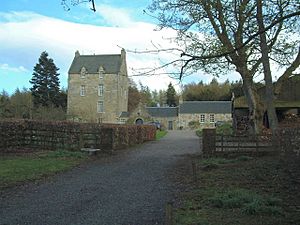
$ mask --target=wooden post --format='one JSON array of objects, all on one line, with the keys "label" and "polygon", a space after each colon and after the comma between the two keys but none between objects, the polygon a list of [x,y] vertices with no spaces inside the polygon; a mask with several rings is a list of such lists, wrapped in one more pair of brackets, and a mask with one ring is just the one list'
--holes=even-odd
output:
[{"label": "wooden post", "polygon": [[82,130],[80,130],[79,137],[79,150],[84,147],[82,146],[84,145],[83,142],[83,134]]},{"label": "wooden post", "polygon": [[258,152],[258,137],[259,136],[255,135],[256,148],[256,152]]},{"label": "wooden post", "polygon": [[203,153],[205,157],[210,157],[215,155],[216,145],[216,129],[214,128],[207,128],[203,129],[203,135],[202,139],[203,147]]},{"label": "wooden post", "polygon": [[224,146],[223,148],[224,142],[224,136],[222,132],[221,137],[221,150],[223,153],[224,148],[223,150]]},{"label": "wooden post", "polygon": [[54,150],[54,138],[55,134],[54,136],[54,130],[52,130],[51,135],[51,150]]},{"label": "wooden post", "polygon": [[194,182],[197,182],[197,166],[195,162],[196,161],[192,161],[192,173]]}]

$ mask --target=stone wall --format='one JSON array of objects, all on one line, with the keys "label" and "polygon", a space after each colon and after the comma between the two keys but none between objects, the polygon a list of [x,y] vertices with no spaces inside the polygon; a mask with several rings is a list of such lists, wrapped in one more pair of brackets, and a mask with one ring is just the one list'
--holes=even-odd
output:
[{"label": "stone wall", "polygon": [[212,113],[203,113],[205,116],[205,122],[203,123],[200,122],[200,115],[202,114],[179,114],[178,122],[178,126],[181,127],[183,128],[181,129],[190,129],[189,124],[189,122],[194,121],[198,121],[199,123],[199,127],[194,128],[196,129],[211,128],[215,127],[215,122],[219,121],[230,122],[232,121],[232,116],[230,113],[226,114],[214,114],[214,122],[211,123],[210,120],[210,114]]}]

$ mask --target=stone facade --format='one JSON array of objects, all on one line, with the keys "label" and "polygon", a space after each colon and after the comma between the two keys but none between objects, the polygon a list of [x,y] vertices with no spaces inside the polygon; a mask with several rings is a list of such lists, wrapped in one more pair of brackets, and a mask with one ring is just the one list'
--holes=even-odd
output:
[{"label": "stone facade", "polygon": [[232,101],[182,101],[179,106],[178,119],[178,125],[180,129],[197,129],[210,128],[215,127],[216,122],[220,121],[221,122],[232,122]]},{"label": "stone facade", "polygon": [[127,123],[131,124],[139,122],[137,123],[159,122],[162,128],[170,130],[177,129],[199,129],[215,127],[216,122],[232,122],[231,101],[189,101],[187,102],[180,102],[179,107],[146,107],[141,104],[127,117]]},{"label": "stone facade", "polygon": [[163,129],[172,130],[180,128],[178,126],[178,117],[153,117],[154,122],[155,121],[159,121],[161,125],[161,126]]},{"label": "stone facade", "polygon": [[178,126],[183,129],[191,129],[195,128],[196,129],[211,128],[215,127],[215,123],[218,121],[227,122],[231,122],[232,120],[232,114],[230,113],[203,113],[195,113],[191,114],[179,114],[178,122]]},{"label": "stone facade", "polygon": [[68,118],[75,121],[108,123],[119,123],[121,112],[127,112],[128,102],[128,79],[126,61],[126,55],[125,50],[122,50],[120,55],[80,55],[77,51],[76,53],[69,71],[68,84],[68,105],[67,110]]}]

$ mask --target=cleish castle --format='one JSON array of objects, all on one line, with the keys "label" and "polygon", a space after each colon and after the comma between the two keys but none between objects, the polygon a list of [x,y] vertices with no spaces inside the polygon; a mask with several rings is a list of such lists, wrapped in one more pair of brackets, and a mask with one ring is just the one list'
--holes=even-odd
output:
[{"label": "cleish castle", "polygon": [[69,70],[68,77],[68,99],[67,112],[69,119],[75,121],[106,123],[119,123],[121,114],[127,113],[128,101],[128,78],[126,60],[126,53],[124,49],[121,49],[121,54],[101,55],[81,55],[77,50]]}]

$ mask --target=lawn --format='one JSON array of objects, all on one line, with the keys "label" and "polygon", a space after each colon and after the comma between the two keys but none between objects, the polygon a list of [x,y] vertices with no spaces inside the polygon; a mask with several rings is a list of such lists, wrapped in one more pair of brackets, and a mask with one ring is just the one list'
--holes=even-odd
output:
[{"label": "lawn", "polygon": [[234,159],[213,158],[211,159],[202,159],[195,157],[191,159],[194,161],[194,174],[191,170],[192,166],[186,169],[187,171],[177,178],[187,191],[181,191],[177,196],[177,204],[174,205],[174,214],[173,219],[174,224],[187,225],[216,225],[225,224],[236,225],[240,224],[247,225],[273,225],[300,224],[300,184],[299,180],[300,174],[300,169],[299,158],[292,157],[288,158],[278,157],[278,156],[255,158],[242,156]]},{"label": "lawn", "polygon": [[4,188],[28,181],[36,180],[49,175],[72,168],[81,162],[87,159],[87,155],[83,153],[79,152],[56,151],[54,152],[32,154],[9,156],[5,156],[0,158],[0,188]]},{"label": "lawn", "polygon": [[165,130],[157,130],[156,133],[156,140],[158,140],[165,136],[167,133],[167,131]]}]

